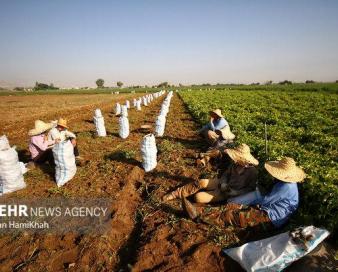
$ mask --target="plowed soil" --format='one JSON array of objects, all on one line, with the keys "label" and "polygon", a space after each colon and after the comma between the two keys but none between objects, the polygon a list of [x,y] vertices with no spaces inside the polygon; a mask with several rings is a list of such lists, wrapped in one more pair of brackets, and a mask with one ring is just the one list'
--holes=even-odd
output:
[{"label": "plowed soil", "polygon": [[[196,133],[198,128],[176,93],[172,99],[164,137],[156,139],[158,151],[158,166],[151,172],[145,173],[141,166],[140,143],[144,133],[138,129],[143,124],[154,124],[164,96],[156,100],[148,107],[143,107],[141,112],[129,110],[129,117],[131,132],[127,139],[123,140],[118,137],[118,122],[112,110],[115,102],[124,100],[137,95],[102,96],[97,100],[83,100],[83,104],[59,108],[44,106],[43,100],[57,102],[57,97],[52,98],[39,96],[26,98],[41,102],[36,109],[29,110],[13,108],[15,114],[8,119],[2,117],[3,126],[0,133],[7,135],[11,145],[17,145],[21,160],[28,160],[27,143],[27,130],[33,126],[34,119],[52,120],[62,116],[68,119],[72,131],[77,133],[80,152],[87,161],[86,165],[79,168],[75,177],[61,188],[57,188],[53,179],[53,169],[33,169],[25,175],[27,188],[3,197],[10,198],[18,198],[30,196],[41,197],[75,196],[90,197],[109,197],[111,201],[109,227],[106,233],[98,235],[92,234],[85,235],[74,233],[68,233],[64,235],[20,233],[0,236],[0,271],[7,271],[232,271],[243,271],[239,265],[221,253],[222,247],[237,244],[244,236],[239,232],[231,229],[223,230],[200,223],[195,223],[184,217],[179,199],[168,203],[161,203],[161,196],[180,185],[190,182],[199,177],[202,171],[195,166],[195,154],[204,150],[206,146]],[[104,115],[108,137],[96,138],[92,121],[93,109],[100,107]],[[1,102],[1,116],[5,111],[4,103],[8,103],[11,99]],[[83,98],[73,96],[78,103]]]}]

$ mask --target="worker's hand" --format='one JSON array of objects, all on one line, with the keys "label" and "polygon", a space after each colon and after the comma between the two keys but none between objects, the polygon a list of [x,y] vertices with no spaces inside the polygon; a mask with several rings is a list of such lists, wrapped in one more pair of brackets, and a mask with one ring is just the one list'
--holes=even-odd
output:
[{"label": "worker's hand", "polygon": [[76,146],[76,139],[71,139],[71,142],[74,147]]},{"label": "worker's hand", "polygon": [[58,138],[59,139],[55,139],[55,143],[57,144],[62,140]]}]

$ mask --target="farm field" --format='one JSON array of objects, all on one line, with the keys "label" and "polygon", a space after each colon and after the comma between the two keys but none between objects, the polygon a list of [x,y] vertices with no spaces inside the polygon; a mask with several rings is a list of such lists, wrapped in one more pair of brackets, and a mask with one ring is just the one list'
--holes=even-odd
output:
[{"label": "farm field", "polygon": [[[337,124],[338,112],[338,93],[299,91],[255,91],[228,90],[226,91],[207,91],[181,92],[180,94],[192,115],[202,124],[208,120],[208,109],[221,108],[224,115],[228,121],[233,132],[237,137],[237,141],[241,143],[247,143],[260,161],[261,172],[260,177],[263,185],[266,172],[263,167],[264,161],[279,159],[283,156],[293,157],[304,169],[308,176],[307,181],[300,185],[301,205],[294,221],[306,224],[314,224],[328,228],[336,233],[338,228],[338,139],[337,134],[338,128]],[[268,154],[265,154],[265,122],[267,126],[268,146]]]},{"label": "farm field", "polygon": [[[143,107],[141,113],[132,109],[128,112],[131,132],[126,141],[118,137],[118,122],[113,111],[115,102],[122,102],[141,94],[55,95],[40,95],[1,97],[0,108],[1,134],[7,134],[11,145],[16,145],[20,158],[24,161],[28,160],[27,133],[37,118],[47,121],[62,116],[69,120],[70,129],[77,134],[81,154],[88,162],[85,166],[79,167],[76,176],[61,188],[56,188],[51,169],[34,169],[25,175],[26,188],[3,197],[11,199],[30,197],[52,198],[61,197],[107,197],[111,199],[109,230],[103,234],[87,234],[67,233],[63,235],[18,233],[14,235],[0,234],[0,270],[7,271],[201,271],[243,271],[233,260],[222,256],[221,247],[233,245],[248,238],[246,234],[229,229],[225,232],[212,226],[193,222],[184,217],[179,200],[162,204],[161,199],[164,194],[180,185],[190,182],[198,178],[202,171],[195,166],[195,154],[206,150],[205,142],[196,134],[201,122],[207,121],[208,108],[221,107],[239,141],[248,143],[262,163],[267,157],[264,153],[264,122],[268,122],[269,146],[269,158],[277,158],[282,155],[293,155],[311,176],[308,182],[302,185],[301,198],[303,202],[298,219],[293,220],[294,225],[301,219],[316,222],[335,230],[337,209],[337,140],[335,120],[337,116],[337,95],[321,93],[291,93],[226,91],[182,91],[179,96],[175,94],[171,102],[164,137],[157,138],[158,162],[156,169],[146,174],[141,167],[140,142],[145,134],[138,129],[143,124],[154,125],[165,95],[156,100],[148,107]],[[99,138],[94,136],[93,110],[100,107],[105,118],[107,137]],[[313,218],[310,212],[314,207],[318,212]],[[204,174],[212,174],[212,169],[206,169]],[[312,109],[318,109],[318,113],[314,115]],[[328,203],[322,206],[319,202]]]}]

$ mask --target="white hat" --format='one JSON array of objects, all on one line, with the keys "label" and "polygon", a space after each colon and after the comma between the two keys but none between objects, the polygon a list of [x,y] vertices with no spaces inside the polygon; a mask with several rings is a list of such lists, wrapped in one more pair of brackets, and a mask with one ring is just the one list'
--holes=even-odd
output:
[{"label": "white hat", "polygon": [[36,120],[34,129],[31,129],[28,133],[29,136],[33,136],[38,135],[52,128],[53,126],[53,124],[51,123],[46,123],[40,120]]}]

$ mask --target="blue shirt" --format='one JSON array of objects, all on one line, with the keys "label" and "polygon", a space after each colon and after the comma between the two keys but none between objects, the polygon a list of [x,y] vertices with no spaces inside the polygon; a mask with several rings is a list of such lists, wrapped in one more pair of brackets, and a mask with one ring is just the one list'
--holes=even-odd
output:
[{"label": "blue shirt", "polygon": [[228,126],[228,122],[223,118],[220,118],[213,120],[213,122],[210,122],[203,127],[203,130],[206,129],[214,131],[216,130],[220,130],[227,126]]},{"label": "blue shirt", "polygon": [[298,188],[296,183],[289,183],[278,181],[274,186],[270,193],[255,201],[250,204],[254,205],[256,204],[260,205],[260,209],[266,211],[272,223],[277,227],[284,225],[288,220],[291,215],[297,210],[299,202]]}]

